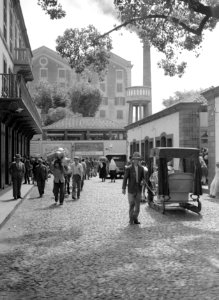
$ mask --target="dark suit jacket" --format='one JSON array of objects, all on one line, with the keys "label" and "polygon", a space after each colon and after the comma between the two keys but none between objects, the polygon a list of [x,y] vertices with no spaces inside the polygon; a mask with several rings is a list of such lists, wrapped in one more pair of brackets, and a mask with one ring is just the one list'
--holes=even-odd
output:
[{"label": "dark suit jacket", "polygon": [[35,171],[35,177],[36,181],[41,180],[47,180],[48,176],[48,171],[46,166],[42,164],[41,166],[39,165],[36,166]]},{"label": "dark suit jacket", "polygon": [[16,162],[12,162],[9,168],[9,172],[11,173],[12,179],[12,180],[16,180],[17,178],[21,178],[23,177],[25,172],[25,168],[24,163],[20,162],[19,163],[18,168]]},{"label": "dark suit jacket", "polygon": [[141,193],[142,188],[141,183],[141,181],[145,179],[145,174],[144,169],[143,167],[138,165],[138,184],[136,181],[136,175],[135,168],[133,164],[130,165],[125,168],[125,173],[123,181],[122,189],[126,189],[127,183],[128,181],[128,193],[134,194],[137,193]]}]

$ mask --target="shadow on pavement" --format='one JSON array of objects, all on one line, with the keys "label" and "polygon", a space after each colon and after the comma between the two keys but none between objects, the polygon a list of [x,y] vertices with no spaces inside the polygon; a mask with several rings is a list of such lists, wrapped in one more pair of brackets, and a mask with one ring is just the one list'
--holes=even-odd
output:
[{"label": "shadow on pavement", "polygon": [[11,198],[13,199],[1,200],[1,202],[6,202],[17,201],[19,199],[17,199]]},{"label": "shadow on pavement", "polygon": [[54,203],[46,207],[42,208],[39,208],[35,209],[39,211],[40,209],[41,211],[44,210],[57,209],[61,207],[59,203],[55,204],[57,203]]},{"label": "shadow on pavement", "polygon": [[210,197],[206,197],[205,200],[210,201],[208,202],[219,204],[219,199],[217,198],[212,198],[209,196]]},{"label": "shadow on pavement", "polygon": [[74,241],[81,237],[83,233],[82,229],[77,227],[72,227],[68,229],[63,231],[60,227],[60,230],[50,231],[41,231],[28,234],[26,234],[19,236],[0,239],[0,244],[8,243],[9,244],[26,244],[31,245],[48,247],[48,248],[56,246],[62,243],[63,242],[70,241]]},{"label": "shadow on pavement", "polygon": [[165,214],[162,214],[162,212],[149,207],[150,206],[146,206],[145,209],[148,214],[154,219],[159,222],[164,223],[168,222],[185,221],[189,221],[198,222],[202,220],[202,215],[193,212],[179,207],[175,207],[167,208],[166,207]]}]

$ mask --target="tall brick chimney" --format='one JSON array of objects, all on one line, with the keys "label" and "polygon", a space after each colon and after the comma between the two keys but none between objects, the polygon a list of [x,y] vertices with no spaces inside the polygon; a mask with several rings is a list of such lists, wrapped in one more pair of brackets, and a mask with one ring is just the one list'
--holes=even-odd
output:
[{"label": "tall brick chimney", "polygon": [[152,113],[152,96],[151,91],[152,93],[151,80],[151,59],[150,46],[148,42],[146,41],[144,41],[143,44],[143,86],[147,87],[150,91],[150,103],[148,103],[148,115],[151,115]]}]

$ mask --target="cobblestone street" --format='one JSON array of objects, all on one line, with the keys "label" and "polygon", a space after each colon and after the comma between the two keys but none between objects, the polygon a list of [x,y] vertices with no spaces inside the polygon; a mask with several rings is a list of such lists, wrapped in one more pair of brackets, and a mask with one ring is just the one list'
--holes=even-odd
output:
[{"label": "cobblestone street", "polygon": [[145,204],[141,204],[141,212],[139,217],[140,225],[128,226],[128,207],[127,196],[122,195],[121,190],[122,181],[118,179],[115,184],[107,180],[103,184],[98,177],[85,181],[85,186],[80,200],[72,201],[71,197],[66,198],[63,206],[55,206],[52,191],[52,179],[47,183],[46,192],[43,199],[38,198],[38,192],[36,186],[0,231],[0,299],[71,299],[75,300],[84,299],[101,299],[105,300],[122,299],[175,299],[207,299],[211,300],[219,298],[219,200],[203,197],[201,216],[193,213],[180,210],[169,211],[164,215],[150,208]]}]

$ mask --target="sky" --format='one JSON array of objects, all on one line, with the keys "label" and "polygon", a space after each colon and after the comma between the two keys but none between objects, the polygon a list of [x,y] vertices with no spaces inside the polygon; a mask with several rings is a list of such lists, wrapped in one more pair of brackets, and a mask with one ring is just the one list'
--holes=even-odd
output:
[{"label": "sky", "polygon": [[[113,8],[113,0],[61,0],[63,8],[67,13],[65,18],[58,20],[50,20],[49,16],[45,14],[37,4],[37,0],[20,0],[22,10],[32,50],[45,45],[55,51],[56,38],[64,33],[67,28],[82,28],[92,24],[102,33],[109,31],[115,24],[119,25],[118,19],[116,20]],[[210,87],[219,85],[219,45],[218,41],[219,31],[219,26],[212,32],[208,32],[205,36],[200,56],[197,59],[193,53],[185,53],[184,56],[188,65],[185,73],[182,78],[165,76],[163,70],[158,68],[157,63],[163,56],[153,48],[151,50],[152,95],[152,114],[164,109],[162,101],[174,95],[175,91],[183,91],[205,89]],[[132,71],[132,86],[143,85],[143,53],[142,44],[136,34],[123,29],[110,35],[113,42],[113,47],[112,52],[131,62],[133,66]]]}]

